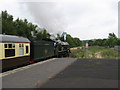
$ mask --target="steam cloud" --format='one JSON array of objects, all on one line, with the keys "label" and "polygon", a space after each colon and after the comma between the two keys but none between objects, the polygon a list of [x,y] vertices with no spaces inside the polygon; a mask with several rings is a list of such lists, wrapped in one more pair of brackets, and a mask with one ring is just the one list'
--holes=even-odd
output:
[{"label": "steam cloud", "polygon": [[66,17],[64,17],[64,12],[63,8],[59,5],[57,4],[59,3],[51,2],[27,2],[25,3],[28,9],[28,10],[33,17],[35,24],[36,22],[39,26],[44,28],[47,29],[48,32],[51,33],[55,34],[63,32],[67,26],[66,21]]}]

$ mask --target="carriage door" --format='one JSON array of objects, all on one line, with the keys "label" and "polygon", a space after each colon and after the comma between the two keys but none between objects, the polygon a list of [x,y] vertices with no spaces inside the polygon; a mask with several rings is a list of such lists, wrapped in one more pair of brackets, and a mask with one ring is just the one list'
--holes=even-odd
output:
[{"label": "carriage door", "polygon": [[25,54],[28,55],[29,55],[30,49],[29,45],[25,45]]}]

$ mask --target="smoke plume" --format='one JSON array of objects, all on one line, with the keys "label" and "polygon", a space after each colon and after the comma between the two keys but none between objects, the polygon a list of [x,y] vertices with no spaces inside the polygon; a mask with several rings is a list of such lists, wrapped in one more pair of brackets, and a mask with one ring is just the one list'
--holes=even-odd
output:
[{"label": "smoke plume", "polygon": [[34,20],[35,24],[36,23],[41,27],[47,29],[47,30],[49,33],[53,33],[55,34],[63,32],[67,26],[66,21],[66,17],[64,17],[64,11],[60,4],[53,2],[27,2],[25,3],[28,9],[28,10],[32,16]]}]

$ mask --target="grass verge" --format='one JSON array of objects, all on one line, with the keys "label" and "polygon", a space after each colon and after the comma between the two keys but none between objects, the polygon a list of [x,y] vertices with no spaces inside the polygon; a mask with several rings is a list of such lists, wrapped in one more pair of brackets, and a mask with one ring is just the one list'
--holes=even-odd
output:
[{"label": "grass verge", "polygon": [[83,48],[81,49],[82,48],[77,48],[77,49],[70,51],[72,52],[70,56],[70,57],[75,58],[105,58],[114,59],[118,59],[119,58],[120,60],[120,52],[115,51],[114,49],[102,47],[96,46],[91,46],[93,47],[89,47],[88,49]]}]

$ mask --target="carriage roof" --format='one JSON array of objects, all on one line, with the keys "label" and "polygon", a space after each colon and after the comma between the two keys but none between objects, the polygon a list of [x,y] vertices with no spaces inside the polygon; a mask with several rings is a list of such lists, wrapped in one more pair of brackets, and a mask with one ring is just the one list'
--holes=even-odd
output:
[{"label": "carriage roof", "polygon": [[30,43],[30,39],[29,41],[28,39],[23,37],[10,35],[6,35],[0,34],[0,42],[11,42],[24,43]]}]

